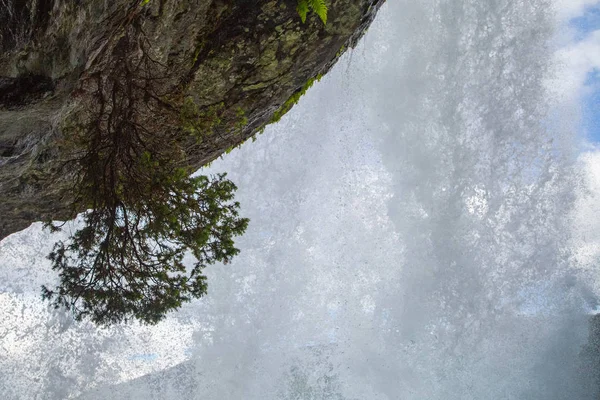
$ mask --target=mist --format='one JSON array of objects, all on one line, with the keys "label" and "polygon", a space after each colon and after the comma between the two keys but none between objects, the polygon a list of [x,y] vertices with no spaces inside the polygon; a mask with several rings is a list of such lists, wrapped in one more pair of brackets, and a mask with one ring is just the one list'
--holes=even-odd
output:
[{"label": "mist", "polygon": [[280,122],[199,173],[225,172],[237,185],[242,215],[252,219],[246,234],[237,241],[241,254],[230,264],[207,267],[209,295],[187,305],[156,326],[123,325],[99,329],[89,322],[75,323],[69,315],[49,308],[40,300],[39,287],[56,279],[45,258],[58,236],[41,230],[39,223],[0,242],[0,391],[5,399],[306,399],[360,400],[365,399],[595,399],[599,392],[581,360],[582,346],[587,342],[589,313],[597,304],[597,254],[581,256],[582,245],[597,232],[593,212],[581,213],[594,207],[580,152],[576,122],[552,94],[557,66],[552,59],[556,20],[550,0],[387,1],[367,34]]}]

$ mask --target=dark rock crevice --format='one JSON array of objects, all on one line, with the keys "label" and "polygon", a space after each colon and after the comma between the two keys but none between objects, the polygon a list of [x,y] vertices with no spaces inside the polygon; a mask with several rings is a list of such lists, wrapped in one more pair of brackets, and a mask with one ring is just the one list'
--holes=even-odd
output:
[{"label": "dark rock crevice", "polygon": [[34,103],[51,94],[54,90],[54,83],[52,79],[46,76],[29,74],[13,77],[0,77],[0,108],[13,109]]}]

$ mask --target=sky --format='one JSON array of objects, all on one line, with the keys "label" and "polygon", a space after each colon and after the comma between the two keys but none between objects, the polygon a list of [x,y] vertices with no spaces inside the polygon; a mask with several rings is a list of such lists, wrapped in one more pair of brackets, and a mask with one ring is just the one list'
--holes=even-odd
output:
[{"label": "sky", "polygon": [[582,15],[571,19],[570,24],[575,31],[576,47],[580,48],[582,53],[580,57],[587,61],[585,76],[582,91],[582,128],[584,137],[594,144],[600,143],[600,66],[598,62],[600,53],[600,4],[594,4],[585,8]]},{"label": "sky", "polygon": [[594,147],[600,144],[600,3],[596,1],[574,0],[575,1],[557,0],[558,17],[561,21],[561,29],[556,41],[559,47],[556,53],[558,63],[564,65],[558,77],[562,82],[557,85],[562,91],[560,95],[564,100],[579,104],[581,116],[581,130],[582,138]]},{"label": "sky", "polygon": [[[337,379],[342,389],[337,399],[445,399],[489,398],[566,399],[570,357],[578,353],[587,328],[581,308],[583,289],[564,266],[561,250],[571,221],[560,214],[570,209],[571,175],[546,144],[551,137],[537,121],[545,116],[546,99],[561,121],[580,130],[581,144],[576,156],[590,195],[580,196],[572,217],[577,264],[597,276],[600,240],[600,155],[595,120],[593,69],[600,68],[600,33],[593,1],[555,0],[560,29],[548,44],[553,52],[542,48],[535,34],[550,35],[546,0],[487,1],[388,0],[363,41],[302,98],[296,107],[262,136],[214,163],[209,172],[227,171],[239,188],[238,197],[252,224],[239,242],[243,252],[230,265],[207,268],[210,296],[187,305],[153,328],[133,325],[99,329],[88,323],[75,324],[61,312],[49,312],[39,300],[39,286],[53,278],[45,257],[54,241],[38,225],[0,242],[0,352],[0,390],[9,398],[61,398],[102,385],[125,383],[154,372],[160,384],[141,380],[131,396],[103,387],[82,399],[144,399],[148,398],[261,399],[317,398],[315,390]],[[276,395],[293,374],[290,386],[313,383],[312,396]],[[181,363],[194,371],[180,378],[160,378],[163,370]],[[548,53],[554,55],[555,74],[545,72]],[[556,77],[547,83],[550,95],[539,84],[546,75]]]},{"label": "sky", "polygon": [[573,119],[578,120],[579,134],[581,141],[579,163],[587,191],[587,195],[582,195],[578,198],[573,217],[574,225],[578,227],[574,232],[573,247],[577,249],[576,253],[580,265],[587,266],[590,272],[594,271],[595,261],[600,254],[600,224],[596,223],[600,210],[600,1],[591,0],[555,0],[560,27],[555,42],[557,48],[555,53],[556,63],[559,67],[556,80],[553,84],[558,92],[556,97],[561,104],[562,110],[571,110]]}]

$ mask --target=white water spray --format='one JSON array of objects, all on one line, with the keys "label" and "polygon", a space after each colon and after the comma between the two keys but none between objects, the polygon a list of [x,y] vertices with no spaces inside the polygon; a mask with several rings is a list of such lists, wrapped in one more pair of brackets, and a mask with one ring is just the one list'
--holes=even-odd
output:
[{"label": "white water spray", "polygon": [[573,251],[573,205],[580,190],[575,172],[575,138],[569,124],[552,124],[555,117],[547,86],[552,74],[550,42],[554,26],[549,2],[541,0],[515,1],[409,1],[393,0],[383,7],[369,34],[279,124],[269,127],[256,143],[248,143],[211,167],[212,172],[226,171],[239,188],[238,197],[252,225],[239,243],[242,252],[231,265],[209,267],[209,296],[186,306],[156,327],[122,326],[100,330],[91,325],[70,323],[67,315],[51,314],[39,300],[39,286],[53,278],[44,259],[53,240],[36,226],[1,242],[0,343],[0,388],[5,398],[160,399],[417,399],[594,399],[594,386],[582,373],[579,356],[587,334],[585,309],[594,303],[593,289],[584,285],[578,275],[582,267]]}]

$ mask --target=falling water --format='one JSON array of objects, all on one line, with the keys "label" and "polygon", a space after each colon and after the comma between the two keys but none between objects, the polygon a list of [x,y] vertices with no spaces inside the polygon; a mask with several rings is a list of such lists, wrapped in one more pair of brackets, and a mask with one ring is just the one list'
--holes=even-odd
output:
[{"label": "falling water", "polygon": [[565,122],[551,97],[553,17],[551,3],[543,0],[420,0],[393,0],[384,6],[367,36],[279,123],[268,128],[260,138],[212,165],[206,172],[226,171],[239,187],[238,197],[252,225],[239,243],[242,252],[232,264],[208,267],[209,294],[152,328],[133,325],[99,329],[88,323],[73,324],[68,316],[48,309],[39,299],[39,286],[54,278],[44,257],[55,239],[35,226],[0,243],[0,349],[0,391],[5,399],[39,398],[122,399],[276,399],[280,400],[439,399],[593,399],[597,393],[581,361],[581,347],[587,340],[586,310],[594,306],[594,285],[583,283],[585,269],[574,253],[574,206],[581,190],[572,124]]}]

